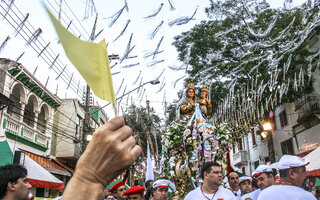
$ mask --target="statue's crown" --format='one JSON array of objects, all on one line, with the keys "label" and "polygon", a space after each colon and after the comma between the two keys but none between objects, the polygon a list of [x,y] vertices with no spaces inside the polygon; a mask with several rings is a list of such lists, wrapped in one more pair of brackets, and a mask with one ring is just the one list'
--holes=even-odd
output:
[{"label": "statue's crown", "polygon": [[188,80],[185,84],[185,87],[189,89],[190,88],[194,88],[194,83],[191,79],[189,82]]},{"label": "statue's crown", "polygon": [[209,86],[208,85],[204,85],[202,88],[202,91],[204,91],[208,92],[209,90]]}]

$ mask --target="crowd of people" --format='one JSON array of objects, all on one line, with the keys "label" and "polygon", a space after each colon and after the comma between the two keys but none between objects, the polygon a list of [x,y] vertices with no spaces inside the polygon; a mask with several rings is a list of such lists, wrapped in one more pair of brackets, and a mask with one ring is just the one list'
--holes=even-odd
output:
[{"label": "crowd of people", "polygon": [[[154,180],[150,180],[146,182],[145,187],[140,186],[136,186],[126,189],[124,181],[119,181],[114,184],[111,189],[107,190],[105,186],[121,174],[120,173],[133,164],[136,159],[141,152],[141,148],[137,146],[134,138],[132,137],[130,128],[124,124],[124,119],[117,117],[108,122],[97,130],[93,135],[92,139],[85,151],[78,161],[75,172],[72,178],[69,182],[62,197],[62,200],[114,199],[121,200],[143,200],[147,199],[154,200],[168,200],[169,181],[164,179]],[[277,171],[266,165],[261,165],[256,168],[251,177],[247,176],[239,177],[237,173],[233,172],[229,174],[228,179],[229,188],[223,187],[223,176],[221,166],[214,162],[207,162],[201,168],[201,173],[202,185],[186,194],[185,200],[264,200],[268,199],[277,200],[316,200],[315,196],[302,188],[304,182],[307,177],[306,167],[309,163],[303,159],[296,156],[288,155],[283,155],[279,161],[278,166],[280,178],[277,182],[275,178]],[[0,200],[27,200],[31,186],[28,182],[27,175],[27,170],[22,166],[13,164],[0,167]],[[255,180],[256,184],[252,182]]]}]

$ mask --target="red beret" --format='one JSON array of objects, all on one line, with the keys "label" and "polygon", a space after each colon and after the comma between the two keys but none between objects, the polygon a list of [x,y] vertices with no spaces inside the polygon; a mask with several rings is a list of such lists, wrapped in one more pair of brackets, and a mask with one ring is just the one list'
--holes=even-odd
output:
[{"label": "red beret", "polygon": [[137,194],[143,194],[145,189],[144,187],[138,186],[134,186],[124,192],[124,195]]},{"label": "red beret", "polygon": [[126,183],[124,181],[120,181],[120,182],[115,183],[109,191],[112,193],[118,188],[121,186],[122,186]]}]

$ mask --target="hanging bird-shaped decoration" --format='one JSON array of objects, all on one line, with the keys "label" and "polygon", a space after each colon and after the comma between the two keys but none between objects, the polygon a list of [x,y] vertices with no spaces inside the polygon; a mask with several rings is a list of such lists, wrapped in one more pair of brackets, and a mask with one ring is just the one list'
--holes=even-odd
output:
[{"label": "hanging bird-shaped decoration", "polygon": [[120,33],[113,41],[114,42],[122,36],[126,30],[130,22],[130,19],[128,19],[125,26]]},{"label": "hanging bird-shaped decoration", "polygon": [[122,86],[124,82],[124,79],[122,79],[122,81],[117,91],[115,96],[117,96],[120,91]]},{"label": "hanging bird-shaped decoration", "polygon": [[118,19],[121,15],[124,9],[126,9],[127,13],[129,9],[128,6],[127,1],[125,0],[125,5],[117,12],[110,17],[108,18],[111,18],[111,23],[110,21],[109,27],[113,27],[112,26]]},{"label": "hanging bird-shaped decoration", "polygon": [[172,3],[171,0],[168,0],[168,2],[170,6],[170,10],[173,11],[175,10],[175,8]]},{"label": "hanging bird-shaped decoration", "polygon": [[136,79],[133,84],[134,85],[137,83],[141,75],[141,71],[142,73],[141,69],[138,76]]},{"label": "hanging bird-shaped decoration", "polygon": [[164,59],[160,60],[153,61],[147,64],[148,67],[151,67],[163,62],[164,62]]},{"label": "hanging bird-shaped decoration", "polygon": [[148,19],[149,19],[154,17],[158,15],[158,14],[161,10],[164,4],[162,3],[161,3],[159,8],[153,12],[153,14],[147,16],[143,18]]},{"label": "hanging bird-shaped decoration", "polygon": [[26,46],[27,45],[30,45],[31,43],[36,41],[42,32],[42,29],[40,28],[38,28],[31,36],[27,42]]},{"label": "hanging bird-shaped decoration", "polygon": [[157,54],[158,54],[160,46],[164,38],[164,37],[163,35],[158,43],[156,48],[154,52],[153,51],[153,56],[152,60],[154,60],[155,59]]},{"label": "hanging bird-shaped decoration", "polygon": [[161,22],[154,30],[149,36],[150,39],[153,39],[161,27],[163,25],[164,21],[161,21]]},{"label": "hanging bird-shaped decoration", "polygon": [[16,33],[15,36],[17,36],[22,29],[25,24],[25,23],[27,20],[29,16],[29,14],[28,12],[26,16],[16,29]]},{"label": "hanging bird-shaped decoration", "polygon": [[198,8],[196,8],[196,10],[194,12],[192,16],[188,17],[182,17],[174,20],[168,23],[168,24],[170,27],[174,25],[181,25],[186,24],[195,18],[192,17],[194,17],[196,13]]},{"label": "hanging bird-shaped decoration", "polygon": [[0,47],[0,53],[2,51],[10,39],[10,36],[7,36],[7,37],[3,42]]},{"label": "hanging bird-shaped decoration", "polygon": [[122,68],[129,68],[139,65],[140,63],[139,62],[137,63],[131,64],[120,67]]}]

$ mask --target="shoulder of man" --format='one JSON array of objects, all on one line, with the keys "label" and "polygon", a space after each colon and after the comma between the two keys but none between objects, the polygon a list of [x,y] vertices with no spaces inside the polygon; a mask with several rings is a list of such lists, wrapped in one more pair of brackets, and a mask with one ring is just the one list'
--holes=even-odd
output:
[{"label": "shoulder of man", "polygon": [[248,198],[252,200],[257,200],[258,197],[261,191],[262,190],[259,189],[255,190],[242,196],[241,199],[242,200],[246,200]]},{"label": "shoulder of man", "polygon": [[235,200],[237,199],[233,192],[229,189],[223,188],[225,187],[220,186],[218,192],[219,194],[217,195],[222,195],[222,196],[227,198],[228,197],[230,198],[228,199]]},{"label": "shoulder of man", "polygon": [[185,196],[184,200],[194,200],[194,198],[196,198],[200,193],[200,187],[197,188],[191,191]]}]

